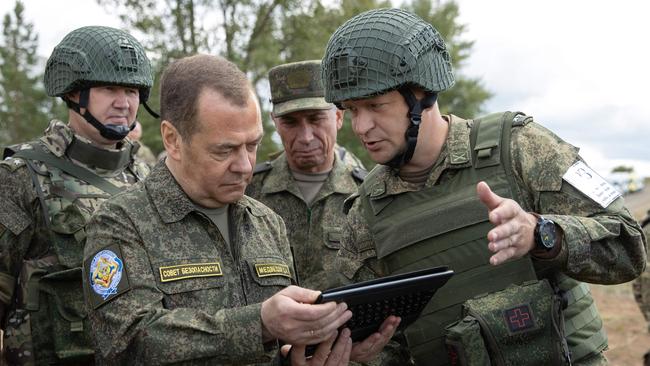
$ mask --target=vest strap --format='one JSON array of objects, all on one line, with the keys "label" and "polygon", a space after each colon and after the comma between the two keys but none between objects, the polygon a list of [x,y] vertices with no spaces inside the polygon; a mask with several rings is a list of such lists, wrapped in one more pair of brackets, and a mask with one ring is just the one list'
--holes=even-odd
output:
[{"label": "vest strap", "polygon": [[598,353],[605,349],[608,341],[606,333],[604,327],[602,327],[587,339],[582,342],[571,349],[571,360],[574,362],[590,354],[593,354],[595,349]]},{"label": "vest strap", "polygon": [[571,335],[580,329],[584,327],[595,319],[597,319],[598,313],[596,307],[592,304],[570,319],[565,319],[565,336],[567,337]]}]

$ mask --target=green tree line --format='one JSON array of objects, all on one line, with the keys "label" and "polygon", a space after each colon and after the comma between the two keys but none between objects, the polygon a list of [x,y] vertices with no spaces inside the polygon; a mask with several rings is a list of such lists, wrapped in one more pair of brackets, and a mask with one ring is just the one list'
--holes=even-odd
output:
[{"label": "green tree line", "polygon": [[[165,65],[178,58],[197,53],[219,54],[236,63],[248,76],[257,91],[263,110],[265,137],[258,153],[258,161],[265,161],[271,153],[281,150],[269,113],[270,108],[267,75],[269,68],[282,63],[321,58],[330,35],[346,20],[361,12],[377,8],[394,6],[389,0],[342,0],[338,1],[306,0],[96,0],[103,8],[120,17],[124,29],[132,33],[146,48],[156,70],[155,81],[149,104],[157,111],[159,104],[158,80]],[[66,111],[59,101],[44,94],[42,82],[43,60],[37,57],[38,36],[30,22],[24,18],[24,5],[18,0],[12,12],[4,16],[0,53],[0,146],[31,139],[40,135],[50,118],[66,118]],[[464,38],[465,26],[458,21],[459,7],[454,1],[411,0],[401,3],[402,8],[413,12],[432,24],[439,30],[449,45],[457,79],[456,85],[439,97],[442,113],[452,113],[465,117],[472,117],[482,112],[481,107],[491,94],[478,79],[465,76],[461,71],[474,43]],[[143,141],[156,153],[163,149],[158,129],[159,121],[142,111],[138,117],[143,126]],[[357,154],[368,166],[373,165],[353,134],[348,118],[339,134],[339,143]]]}]

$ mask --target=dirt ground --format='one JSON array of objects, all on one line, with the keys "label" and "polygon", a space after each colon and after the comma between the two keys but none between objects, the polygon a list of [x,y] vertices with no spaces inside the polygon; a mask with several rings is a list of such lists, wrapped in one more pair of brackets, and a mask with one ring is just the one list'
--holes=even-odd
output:
[{"label": "dirt ground", "polygon": [[[608,334],[609,342],[609,350],[605,353],[612,366],[631,366],[642,365],[642,355],[650,349],[650,335],[647,324],[636,303],[633,296],[630,283],[611,286],[591,285],[591,289]],[[650,190],[649,185],[650,181],[646,181],[646,188],[641,191],[625,196],[626,205],[637,219],[642,219],[650,207]]]},{"label": "dirt ground", "polygon": [[646,323],[633,297],[630,283],[613,286],[607,286],[591,285],[591,289],[600,313],[605,325],[609,340],[609,350],[605,352],[611,366],[627,366],[642,365],[642,355],[650,349],[650,334]]}]

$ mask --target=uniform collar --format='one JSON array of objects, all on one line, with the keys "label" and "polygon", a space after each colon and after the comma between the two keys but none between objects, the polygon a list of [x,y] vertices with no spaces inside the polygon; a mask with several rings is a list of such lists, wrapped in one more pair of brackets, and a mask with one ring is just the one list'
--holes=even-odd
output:
[{"label": "uniform collar", "polygon": [[[471,165],[471,147],[470,142],[471,122],[453,115],[443,116],[449,123],[449,132],[445,143],[436,162],[435,162],[430,174],[424,186],[429,187],[435,185],[444,171],[448,170],[465,168]],[[397,174],[395,170],[385,165],[377,165],[371,174],[373,178],[365,192],[373,199],[377,199],[392,195],[421,190],[422,186],[403,181]]]},{"label": "uniform collar", "polygon": [[[190,213],[194,211],[199,212],[194,203],[183,190],[171,173],[163,160],[156,164],[149,176],[143,181],[154,205],[164,223],[171,223],[180,221]],[[230,206],[234,208],[246,208],[256,216],[260,216],[264,214],[251,203],[248,198],[245,196]]]},{"label": "uniform collar", "polygon": [[[300,191],[290,170],[286,157],[286,153],[283,153],[271,163],[272,168],[269,173],[262,190],[262,194],[271,194],[286,191],[292,193],[298,197],[302,197]],[[348,195],[356,192],[357,186],[351,174],[351,170],[341,161],[339,155],[335,153],[334,165],[327,179],[324,183],[314,200],[315,201],[322,197],[335,193],[345,194]]]},{"label": "uniform collar", "polygon": [[127,166],[131,164],[138,145],[134,145],[129,141],[124,141],[117,144],[121,147],[117,149],[106,149],[93,144],[91,140],[78,135],[66,124],[59,120],[52,120],[49,124],[40,140],[51,153],[58,157],[62,157],[66,155],[77,163],[89,169],[109,172],[112,171],[121,171]]}]

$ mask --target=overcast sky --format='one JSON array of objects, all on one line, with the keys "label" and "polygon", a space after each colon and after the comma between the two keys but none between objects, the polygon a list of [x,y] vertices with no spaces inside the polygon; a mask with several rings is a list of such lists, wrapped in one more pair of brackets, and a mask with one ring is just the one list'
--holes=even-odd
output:
[{"label": "overcast sky", "polygon": [[[473,52],[463,72],[468,75],[481,78],[487,88],[496,95],[486,106],[487,111],[518,110],[525,112],[569,142],[581,148],[581,154],[591,166],[604,175],[614,166],[621,164],[633,165],[640,174],[650,176],[650,106],[648,89],[650,85],[650,48],[648,40],[650,34],[649,7],[645,1],[627,0],[612,1],[596,0],[458,0],[461,22],[467,25],[466,39],[475,41]],[[40,54],[46,58],[56,43],[70,31],[84,25],[120,26],[119,20],[99,7],[94,0],[25,0],[26,18],[35,25],[41,41]],[[0,13],[4,14],[13,8],[13,0],[1,0]]]}]

